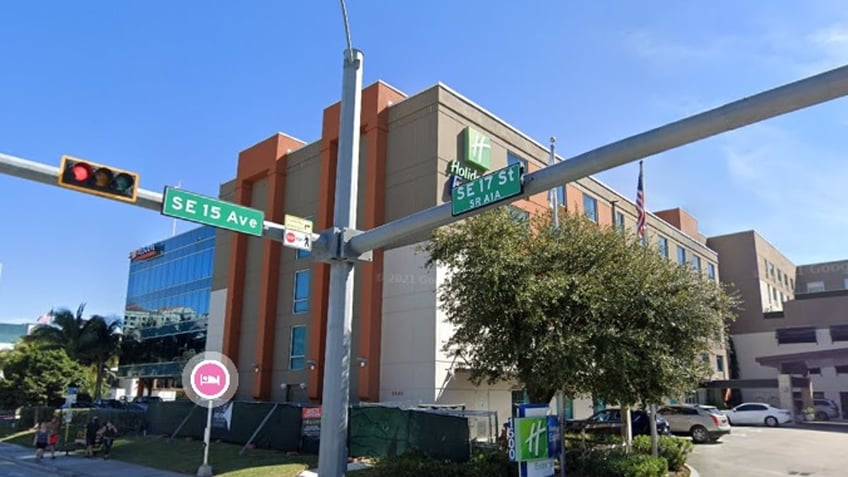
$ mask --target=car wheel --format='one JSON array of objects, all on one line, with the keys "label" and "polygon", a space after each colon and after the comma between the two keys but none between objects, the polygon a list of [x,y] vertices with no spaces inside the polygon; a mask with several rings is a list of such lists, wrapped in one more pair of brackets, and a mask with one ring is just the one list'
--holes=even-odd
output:
[{"label": "car wheel", "polygon": [[827,413],[820,411],[816,413],[816,419],[820,421],[825,421],[829,420],[829,416]]},{"label": "car wheel", "polygon": [[690,432],[692,439],[695,443],[705,443],[710,440],[709,433],[706,428],[700,425],[696,425],[691,428]]},{"label": "car wheel", "polygon": [[778,421],[775,417],[771,416],[769,416],[765,418],[764,422],[766,426],[770,427],[774,427],[778,426]]}]

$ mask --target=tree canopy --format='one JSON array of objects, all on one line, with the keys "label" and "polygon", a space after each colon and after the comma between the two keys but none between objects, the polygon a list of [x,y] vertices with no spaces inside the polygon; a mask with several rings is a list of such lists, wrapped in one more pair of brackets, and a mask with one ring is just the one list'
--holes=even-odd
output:
[{"label": "tree canopy", "polygon": [[427,265],[447,268],[446,277],[438,291],[440,304],[455,331],[444,347],[445,351],[459,355],[466,361],[474,383],[514,380],[524,385],[532,402],[548,402],[559,389],[573,396],[590,394],[617,403],[659,402],[665,397],[678,396],[694,388],[709,374],[700,356],[723,338],[724,327],[736,302],[720,285],[660,256],[655,248],[643,246],[635,237],[591,222],[577,214],[563,214],[558,228],[553,226],[550,214],[520,219],[505,206],[437,230],[423,250],[429,254]]},{"label": "tree canopy", "polygon": [[121,338],[119,331],[119,323],[115,321],[108,323],[104,317],[95,315],[87,319],[83,317],[85,305],[80,305],[75,314],[67,309],[61,309],[53,313],[53,324],[39,325],[23,340],[47,350],[61,349],[73,360],[83,365],[94,366],[97,379],[94,395],[96,400],[101,396],[103,369],[105,365],[119,354]]},{"label": "tree canopy", "polygon": [[3,378],[0,382],[0,406],[6,409],[13,409],[21,406],[44,405],[56,406],[64,402],[67,387],[73,385],[87,389],[89,385],[86,370],[79,364],[70,358],[63,349],[46,349],[24,342],[19,344],[12,350],[4,351],[1,362]]}]

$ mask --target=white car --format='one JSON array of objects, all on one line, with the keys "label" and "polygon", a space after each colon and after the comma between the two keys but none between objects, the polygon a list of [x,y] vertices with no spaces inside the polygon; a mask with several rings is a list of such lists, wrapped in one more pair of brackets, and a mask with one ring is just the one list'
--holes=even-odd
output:
[{"label": "white car", "polygon": [[766,426],[773,427],[793,421],[790,410],[777,408],[765,403],[743,403],[731,409],[721,411],[728,419],[731,425],[749,424],[750,425],[760,425],[765,424]]}]

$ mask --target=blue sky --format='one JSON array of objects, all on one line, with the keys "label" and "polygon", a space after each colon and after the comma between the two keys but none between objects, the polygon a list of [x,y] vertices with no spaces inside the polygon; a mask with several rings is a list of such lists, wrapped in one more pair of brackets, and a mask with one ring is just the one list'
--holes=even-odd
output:
[{"label": "blue sky", "polygon": [[[321,110],[339,99],[344,38],[339,1],[166,2],[137,2],[4,2],[0,6],[0,152],[57,166],[64,153],[141,172],[141,187],[154,190],[177,183],[194,192],[217,196],[218,185],[234,176],[238,152],[278,131],[312,142],[320,136]],[[448,1],[406,2],[348,0],[353,44],[365,52],[364,84],[381,79],[411,95],[441,80],[542,143],[557,135],[558,152],[567,157],[683,117],[791,81],[848,63],[848,10],[841,1],[701,2],[541,2]],[[682,206],[695,216],[707,236],[755,228],[797,264],[848,258],[845,242],[848,226],[843,196],[848,177],[848,104],[844,98],[646,159],[647,207],[652,210]],[[7,176],[0,176],[0,264],[0,321],[32,320],[51,308],[87,302],[89,313],[120,314],[125,299],[129,252],[171,234],[172,222],[152,211]],[[636,163],[602,173],[598,178],[627,195],[635,195]]]}]

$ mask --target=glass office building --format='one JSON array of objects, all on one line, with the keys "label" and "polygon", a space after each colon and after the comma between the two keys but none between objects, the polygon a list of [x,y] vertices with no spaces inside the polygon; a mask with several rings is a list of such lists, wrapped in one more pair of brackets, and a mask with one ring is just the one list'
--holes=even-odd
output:
[{"label": "glass office building", "polygon": [[215,241],[215,228],[203,226],[131,252],[126,306],[124,316],[124,329],[125,343],[118,370],[119,378],[139,378],[137,394],[157,388],[179,388],[183,364],[193,355],[205,350]]}]

